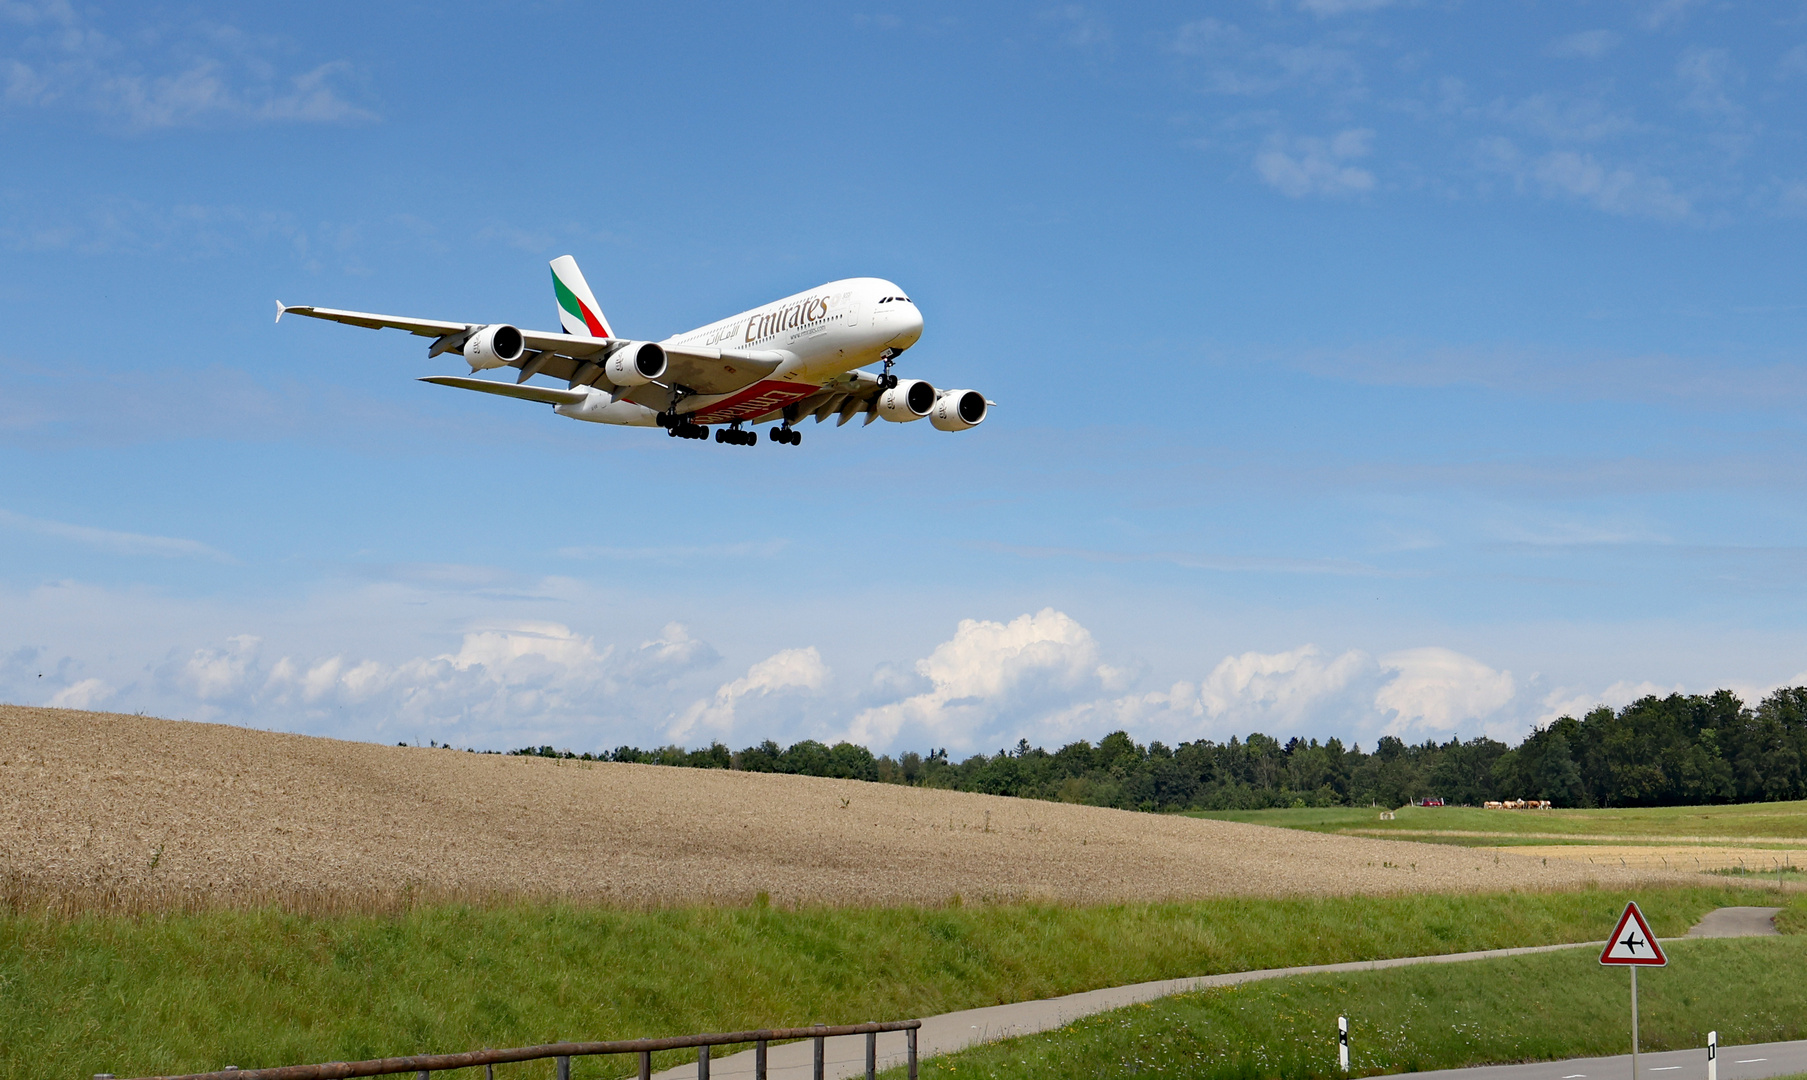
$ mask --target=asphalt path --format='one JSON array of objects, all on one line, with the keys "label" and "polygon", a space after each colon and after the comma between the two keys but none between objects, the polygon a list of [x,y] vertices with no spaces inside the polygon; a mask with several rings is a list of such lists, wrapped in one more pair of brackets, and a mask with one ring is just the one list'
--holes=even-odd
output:
[{"label": "asphalt path", "polygon": [[[1414,1080],[1632,1080],[1630,1054],[1612,1057],[1428,1071],[1411,1074]],[[1718,1047],[1718,1080],[1756,1080],[1807,1072],[1807,1040]],[[1638,1080],[1706,1080],[1708,1061],[1705,1047],[1698,1049],[1640,1054],[1638,1060]]]},{"label": "asphalt path", "polygon": [[[1196,990],[1306,974],[1361,972],[1422,964],[1451,963],[1580,948],[1601,948],[1603,941],[1271,969],[1148,982],[1045,999],[960,1011],[923,1019],[918,1035],[919,1060],[954,1052],[979,1044],[1049,1031],[1078,1018]],[[1630,1080],[1630,1055],[1624,1057],[1445,1070],[1412,1075],[1473,1080]],[[1736,1064],[1731,1047],[1720,1050],[1720,1080],[1758,1080],[1807,1070],[1807,1041],[1738,1048]],[[1709,914],[1689,932],[1689,937],[1728,937],[1776,934],[1772,919],[1779,908],[1723,908]],[[824,1040],[825,1080],[847,1080],[864,1074],[866,1048],[864,1035]],[[1667,1080],[1674,1070],[1693,1080],[1705,1077],[1705,1049],[1640,1056],[1639,1080]],[[805,1041],[768,1048],[768,1080],[810,1080],[813,1074],[814,1043]],[[754,1054],[751,1049],[711,1060],[711,1080],[737,1080],[753,1076]],[[877,1038],[877,1067],[881,1070],[906,1062],[906,1041],[902,1033],[884,1033]],[[655,1074],[657,1080],[686,1080],[698,1074],[693,1063]]]}]

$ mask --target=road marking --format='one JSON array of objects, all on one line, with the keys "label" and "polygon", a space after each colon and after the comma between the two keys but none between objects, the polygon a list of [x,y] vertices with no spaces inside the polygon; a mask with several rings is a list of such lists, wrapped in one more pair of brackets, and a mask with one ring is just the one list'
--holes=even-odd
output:
[{"label": "road marking", "polygon": [[1587,1074],[1570,1074],[1570,1075],[1562,1077],[1561,1080],[1584,1080]]},{"label": "road marking", "polygon": [[1739,1059],[1733,1063],[1746,1063],[1763,1062],[1769,1060],[1766,1058],[1759,1058],[1755,1059]]},{"label": "road marking", "polygon": [[1680,1066],[1675,1066],[1671,1067],[1658,1067],[1650,1069],[1651,1072],[1660,1071],[1671,1071],[1680,1069]]}]

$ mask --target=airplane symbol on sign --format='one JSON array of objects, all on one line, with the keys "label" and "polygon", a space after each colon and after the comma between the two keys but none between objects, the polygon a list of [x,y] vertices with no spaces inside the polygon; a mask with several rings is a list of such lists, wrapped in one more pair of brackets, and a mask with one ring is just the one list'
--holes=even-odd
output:
[{"label": "airplane symbol on sign", "polygon": [[1634,930],[1624,939],[1619,943],[1635,954],[1637,948],[1646,943],[1638,939]]}]

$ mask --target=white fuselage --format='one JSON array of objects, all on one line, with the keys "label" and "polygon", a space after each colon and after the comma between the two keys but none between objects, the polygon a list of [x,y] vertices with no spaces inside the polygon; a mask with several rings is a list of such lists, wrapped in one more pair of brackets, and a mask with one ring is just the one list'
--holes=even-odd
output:
[{"label": "white fuselage", "polygon": [[732,393],[694,397],[682,407],[704,424],[755,418],[815,393],[824,383],[847,372],[898,354],[920,339],[924,320],[905,292],[890,281],[873,278],[854,278],[831,282],[667,339],[666,343],[693,347],[780,353],[786,358],[772,374]]}]

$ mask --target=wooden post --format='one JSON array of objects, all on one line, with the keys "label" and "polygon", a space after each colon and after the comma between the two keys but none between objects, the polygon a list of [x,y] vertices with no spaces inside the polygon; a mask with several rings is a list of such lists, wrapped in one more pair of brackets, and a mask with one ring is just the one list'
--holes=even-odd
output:
[{"label": "wooden post", "polygon": [[[710,1056],[711,1046],[704,1045],[699,1048],[698,1067],[697,1072],[698,1080],[710,1080]],[[560,1080],[568,1080],[568,1077],[561,1077]]]},{"label": "wooden post", "polygon": [[755,1080],[767,1080],[767,1062],[768,1044],[766,1040],[757,1040],[755,1050]]},{"label": "wooden post", "polygon": [[875,1080],[876,1076],[877,1042],[877,1032],[868,1032],[866,1038],[866,1059],[865,1072],[866,1080]]},{"label": "wooden post", "polygon": [[918,1028],[906,1029],[907,1045],[907,1066],[908,1080],[918,1080]]},{"label": "wooden post", "polygon": [[652,1073],[651,1062],[651,1051],[641,1051],[639,1055],[639,1080],[651,1080]]},{"label": "wooden post", "polygon": [[570,1080],[570,1056],[558,1056],[556,1059],[556,1072],[557,1080]]}]

